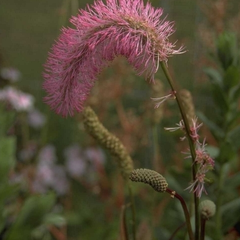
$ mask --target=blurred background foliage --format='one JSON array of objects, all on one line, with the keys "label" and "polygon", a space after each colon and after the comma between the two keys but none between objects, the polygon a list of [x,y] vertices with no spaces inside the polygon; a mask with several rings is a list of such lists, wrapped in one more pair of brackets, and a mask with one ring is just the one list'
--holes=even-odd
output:
[{"label": "blurred background foliage", "polygon": [[[4,0],[0,4],[0,101],[4,90],[28,100],[27,105],[1,104],[0,117],[0,239],[14,240],[29,239],[57,240],[100,239],[122,239],[121,230],[125,205],[127,221],[130,218],[127,205],[128,197],[123,180],[111,156],[85,133],[80,114],[73,118],[64,119],[50,111],[49,107],[43,103],[42,77],[43,67],[49,50],[59,34],[62,26],[70,26],[68,20],[71,15],[76,15],[78,10],[93,2],[82,0],[61,0],[22,1]],[[178,46],[185,45],[186,53],[170,59],[168,63],[173,76],[180,86],[191,91],[198,115],[205,125],[201,133],[207,140],[210,154],[217,160],[216,171],[209,181],[214,183],[207,187],[211,199],[218,202],[218,220],[210,222],[208,232],[208,239],[217,239],[224,234],[226,239],[230,236],[237,240],[236,227],[239,209],[239,142],[239,48],[239,1],[213,0],[209,1],[173,0],[151,0],[154,6],[163,8],[168,20],[175,22],[176,33],[171,38]],[[103,124],[121,140],[133,158],[135,167],[147,167],[158,171],[165,176],[172,188],[181,193],[186,199],[190,199],[189,193],[183,190],[189,185],[191,164],[179,153],[187,148],[184,142],[180,142],[178,133],[169,134],[162,128],[174,126],[180,119],[173,100],[155,110],[150,98],[165,95],[170,91],[160,70],[156,75],[156,85],[151,85],[136,75],[124,58],[119,57],[101,73],[88,101],[97,113]],[[133,185],[136,196],[137,240],[169,239],[172,233],[183,221],[183,214],[179,206],[167,196],[155,193],[146,186]],[[184,239],[184,231],[180,231],[176,239]],[[235,33],[221,36],[217,42],[217,37],[226,31]],[[220,226],[219,233],[214,226]],[[211,233],[211,227],[215,228]]]}]

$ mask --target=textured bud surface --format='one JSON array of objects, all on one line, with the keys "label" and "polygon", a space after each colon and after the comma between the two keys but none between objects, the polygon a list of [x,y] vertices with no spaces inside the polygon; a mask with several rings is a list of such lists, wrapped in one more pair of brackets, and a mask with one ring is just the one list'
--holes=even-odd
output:
[{"label": "textured bud surface", "polygon": [[165,178],[161,175],[155,171],[147,169],[136,169],[132,171],[129,177],[130,180],[136,182],[141,182],[146,183],[153,187],[154,189],[155,190],[159,192],[165,192],[168,186],[168,184]]},{"label": "textured bud surface", "polygon": [[201,202],[199,206],[201,215],[206,219],[208,219],[213,216],[214,216],[214,215],[216,211],[216,206],[214,202],[210,200],[205,200]]},{"label": "textured bud surface", "polygon": [[83,121],[85,128],[91,136],[95,139],[104,147],[114,156],[115,156],[119,167],[121,171],[124,178],[127,178],[129,174],[133,169],[133,162],[127,151],[123,145],[117,137],[112,134],[102,125],[94,111],[89,107],[86,107],[83,112]]}]

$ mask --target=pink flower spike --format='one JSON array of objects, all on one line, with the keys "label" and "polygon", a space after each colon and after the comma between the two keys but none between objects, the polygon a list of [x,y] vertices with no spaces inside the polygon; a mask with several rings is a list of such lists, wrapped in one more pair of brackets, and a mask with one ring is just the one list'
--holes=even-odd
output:
[{"label": "pink flower spike", "polygon": [[45,81],[43,87],[47,93],[45,100],[55,112],[64,116],[73,115],[76,111],[81,113],[85,101],[99,74],[104,67],[118,55],[122,55],[126,57],[129,62],[134,68],[139,75],[143,75],[147,79],[153,82],[154,76],[158,69],[160,61],[167,61],[170,56],[183,53],[183,48],[175,49],[175,43],[170,43],[169,38],[173,32],[173,23],[161,18],[164,11],[160,8],[154,9],[148,2],[145,6],[143,0],[106,0],[106,4],[102,0],[97,0],[93,5],[89,5],[85,10],[80,10],[78,16],[72,17],[71,22],[75,27],[75,29],[63,29],[62,33],[49,54],[45,67],[44,77]]},{"label": "pink flower spike", "polygon": [[164,127],[165,130],[172,132],[179,130],[185,130],[185,126],[183,120],[181,120],[177,125],[176,123],[177,127],[169,127],[171,128]]},{"label": "pink flower spike", "polygon": [[198,122],[198,119],[196,118],[194,119],[192,119],[192,124],[190,128],[191,133],[191,137],[195,143],[196,142],[197,142],[199,138],[198,132],[200,128],[203,124],[203,123],[198,124],[197,120]]},{"label": "pink flower spike", "polygon": [[206,151],[205,146],[206,148],[205,139],[202,144],[199,143],[196,148],[196,156],[195,163],[196,163],[201,166],[200,167],[205,169],[206,171],[211,170],[214,168],[215,163],[214,161]]},{"label": "pink flower spike", "polygon": [[189,190],[191,192],[196,193],[197,197],[200,198],[203,192],[206,194],[208,193],[206,192],[204,184],[205,184],[204,180],[205,176],[205,172],[198,172],[196,175],[196,179],[190,186],[185,189],[185,190]]}]

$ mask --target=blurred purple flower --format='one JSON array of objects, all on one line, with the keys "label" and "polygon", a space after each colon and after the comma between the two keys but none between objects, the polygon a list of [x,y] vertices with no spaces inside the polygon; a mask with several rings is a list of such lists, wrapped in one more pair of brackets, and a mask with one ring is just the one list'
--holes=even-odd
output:
[{"label": "blurred purple flower", "polygon": [[66,173],[64,167],[59,165],[55,165],[53,169],[53,172],[54,176],[53,180],[50,185],[52,189],[56,191],[57,194],[62,195],[66,194],[68,192],[69,188],[69,184]]},{"label": "blurred purple flower", "polygon": [[86,170],[86,164],[85,159],[84,159],[80,157],[76,158],[70,158],[66,160],[66,168],[70,176],[74,177],[78,177],[82,175],[83,175]]},{"label": "blurred purple flower", "polygon": [[54,180],[54,177],[53,166],[51,166],[47,164],[41,164],[41,163],[36,166],[36,171],[34,180],[32,184],[32,188],[34,192],[42,193],[46,193]]},{"label": "blurred purple flower", "polygon": [[39,182],[40,180],[42,184],[46,186],[46,187],[51,185],[54,180],[54,172],[55,164],[54,166],[50,166],[45,164],[40,164],[37,166],[36,173],[36,178]]},{"label": "blurred purple flower", "polygon": [[19,80],[21,76],[21,74],[17,69],[13,68],[2,68],[0,72],[1,77],[6,80],[9,80],[11,82],[15,82],[19,81]]},{"label": "blurred purple flower", "polygon": [[34,99],[32,95],[24,93],[21,91],[11,87],[7,87],[1,90],[0,91],[0,101],[4,101],[11,105],[11,107],[15,109],[17,111],[28,111],[32,109],[34,101]]},{"label": "blurred purple flower", "polygon": [[143,0],[107,0],[106,4],[99,0],[91,6],[88,6],[86,10],[80,10],[78,17],[72,17],[71,22],[77,29],[63,29],[59,39],[53,47],[46,64],[44,76],[45,80],[43,86],[47,93],[45,100],[55,112],[64,116],[73,115],[75,111],[82,111],[84,103],[100,71],[111,61],[118,55],[124,55],[139,75],[144,75],[147,80],[154,81],[154,75],[157,71],[159,67],[159,61],[166,61],[172,55],[182,53],[182,48],[175,50],[175,44],[169,41],[169,36],[174,32],[173,27],[173,23],[159,18],[163,15],[163,10],[159,8],[155,10],[148,2],[145,6]]},{"label": "blurred purple flower", "polygon": [[71,177],[78,177],[82,175],[86,170],[86,164],[85,160],[82,156],[81,150],[78,144],[75,144],[68,147],[64,150],[64,155],[66,159],[66,168]]},{"label": "blurred purple flower", "polygon": [[40,128],[44,125],[46,121],[46,117],[39,111],[36,109],[32,109],[34,110],[29,111],[28,116],[28,122],[31,127],[36,128]]},{"label": "blurred purple flower", "polygon": [[48,190],[48,186],[44,185],[41,180],[41,179],[36,178],[32,183],[32,190],[37,193],[41,193],[43,194],[47,192]]},{"label": "blurred purple flower", "polygon": [[94,147],[90,147],[86,149],[84,153],[85,153],[85,155],[90,162],[94,165],[103,165],[105,162],[106,158],[104,153],[102,149],[100,148]]},{"label": "blurred purple flower", "polygon": [[55,147],[52,145],[47,145],[41,149],[38,156],[38,163],[41,164],[49,165],[53,165],[56,161],[57,160]]},{"label": "blurred purple flower", "polygon": [[62,195],[66,194],[69,189],[69,184],[66,173],[64,167],[59,165],[53,164],[45,164],[39,163],[37,166],[36,171],[35,178],[33,182],[32,187],[35,192],[42,193],[46,193],[49,189],[53,189],[58,195]]},{"label": "blurred purple flower", "polygon": [[32,142],[29,142],[28,145],[19,152],[19,158],[23,161],[29,160],[34,157],[34,156],[36,153],[37,148],[36,143]]},{"label": "blurred purple flower", "polygon": [[81,150],[78,144],[74,144],[68,147],[64,150],[64,155],[66,159],[74,159],[80,157],[81,153]]}]

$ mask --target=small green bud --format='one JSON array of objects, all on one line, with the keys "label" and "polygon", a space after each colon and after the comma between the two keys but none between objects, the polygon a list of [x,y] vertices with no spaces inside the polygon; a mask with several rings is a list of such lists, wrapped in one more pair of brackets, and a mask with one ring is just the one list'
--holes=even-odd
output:
[{"label": "small green bud", "polygon": [[214,216],[214,215],[216,211],[216,206],[214,202],[210,200],[206,200],[202,201],[199,205],[200,212],[202,216],[204,219],[208,219],[213,216]]},{"label": "small green bud", "polygon": [[141,182],[149,184],[152,188],[158,192],[165,192],[168,186],[168,184],[165,178],[161,175],[155,171],[147,169],[136,169],[132,171],[129,177],[130,180],[136,182]]}]

